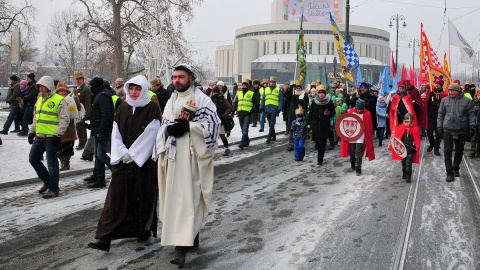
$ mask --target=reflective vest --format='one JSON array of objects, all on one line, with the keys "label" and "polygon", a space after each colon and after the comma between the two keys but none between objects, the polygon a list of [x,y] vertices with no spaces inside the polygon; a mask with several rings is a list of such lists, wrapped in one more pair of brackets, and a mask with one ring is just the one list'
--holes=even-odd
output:
[{"label": "reflective vest", "polygon": [[250,90],[249,90],[244,94],[242,90],[241,90],[237,92],[237,97],[238,101],[237,106],[237,111],[244,111],[249,112],[252,110],[253,104],[253,98],[254,92]]},{"label": "reflective vest", "polygon": [[263,96],[265,89],[266,88],[262,87],[259,89],[259,92],[260,96]]},{"label": "reflective vest", "polygon": [[156,95],[156,93],[150,90],[149,89],[149,93],[150,101],[154,95],[155,97]]},{"label": "reflective vest", "polygon": [[279,106],[279,101],[280,89],[278,86],[272,90],[271,89],[270,87],[265,88],[265,106],[268,105]]},{"label": "reflective vest", "polygon": [[55,93],[43,102],[43,97],[40,95],[37,100],[35,108],[36,130],[35,132],[38,134],[50,135],[54,135],[59,123],[58,108],[61,101],[65,98],[60,95]]},{"label": "reflective vest", "polygon": [[116,95],[112,95],[112,99],[114,108],[114,114],[116,111],[116,105],[117,101],[119,98],[120,97]]}]

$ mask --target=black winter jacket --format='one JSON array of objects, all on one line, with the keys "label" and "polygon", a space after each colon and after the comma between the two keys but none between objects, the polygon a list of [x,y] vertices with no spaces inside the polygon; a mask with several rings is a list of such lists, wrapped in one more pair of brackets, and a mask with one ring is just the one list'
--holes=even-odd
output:
[{"label": "black winter jacket", "polygon": [[108,90],[102,89],[95,97],[92,105],[91,118],[91,125],[92,135],[96,136],[97,135],[106,136],[111,135],[112,131],[113,124],[114,118],[114,110],[113,103],[111,95]]}]

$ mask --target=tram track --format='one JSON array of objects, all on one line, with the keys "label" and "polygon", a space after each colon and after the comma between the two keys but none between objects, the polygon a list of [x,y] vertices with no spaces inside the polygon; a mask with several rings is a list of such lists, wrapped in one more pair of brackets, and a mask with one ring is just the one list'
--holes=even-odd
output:
[{"label": "tram track", "polygon": [[[390,269],[398,270],[401,269],[405,269],[408,255],[409,253],[409,244],[411,241],[412,233],[414,222],[414,214],[416,210],[419,211],[416,206],[418,202],[417,197],[420,191],[421,185],[421,176],[426,173],[428,173],[425,167],[424,161],[427,158],[425,154],[428,143],[428,139],[426,137],[422,142],[420,162],[413,173],[412,178],[416,181],[412,181],[405,205],[402,222],[397,240],[397,246],[394,253],[392,263]],[[456,181],[462,181],[472,188],[475,199],[474,205],[480,206],[480,183],[476,176],[470,159],[468,158],[466,152],[469,150],[464,150],[463,161],[461,164],[461,175],[462,179],[456,178]],[[441,170],[444,170],[443,165]],[[443,154],[442,156],[442,163],[443,161]]]}]

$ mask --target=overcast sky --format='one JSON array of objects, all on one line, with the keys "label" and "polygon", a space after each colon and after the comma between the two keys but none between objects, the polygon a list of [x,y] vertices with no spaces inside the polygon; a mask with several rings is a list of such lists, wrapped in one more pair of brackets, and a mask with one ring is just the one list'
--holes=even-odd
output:
[{"label": "overcast sky", "polygon": [[[443,59],[444,52],[448,52],[448,19],[450,19],[465,38],[475,50],[480,51],[480,32],[476,26],[480,13],[480,1],[476,0],[362,0],[350,0],[351,12],[350,24],[376,27],[390,32],[390,44],[393,51],[395,50],[396,38],[395,22],[392,28],[388,27],[391,16],[398,14],[405,16],[406,28],[400,27],[399,56],[399,62],[411,65],[413,56],[413,48],[408,48],[409,40],[420,37],[420,23],[424,23],[424,30],[432,45],[437,51],[439,58]],[[216,46],[233,44],[236,29],[250,25],[270,23],[272,0],[204,0],[203,4],[195,9],[195,16],[190,24],[186,28],[185,34],[198,52],[203,58],[208,57],[213,63]],[[71,4],[71,0],[34,0],[33,2],[39,10],[37,18],[37,25],[40,31],[38,39],[38,44],[44,44],[46,27],[50,19],[48,15],[53,12],[68,8]],[[459,48],[451,47],[452,72],[459,70],[464,71],[467,67],[467,74],[471,74],[472,70],[470,65],[459,64],[460,55]],[[418,58],[414,66],[418,67]],[[445,13],[445,1],[447,9]]]}]

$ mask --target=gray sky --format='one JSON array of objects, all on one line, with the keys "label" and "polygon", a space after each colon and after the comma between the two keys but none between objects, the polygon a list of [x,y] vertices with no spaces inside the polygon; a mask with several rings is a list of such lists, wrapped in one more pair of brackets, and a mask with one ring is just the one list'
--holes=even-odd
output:
[{"label": "gray sky", "polygon": [[[391,48],[395,51],[396,37],[395,21],[393,27],[389,28],[390,17],[397,14],[404,15],[407,27],[405,28],[400,27],[399,36],[399,63],[412,64],[413,52],[412,48],[408,48],[409,40],[420,37],[420,23],[424,23],[424,30],[439,58],[443,61],[443,54],[448,51],[448,22],[449,18],[474,49],[480,51],[480,34],[476,27],[476,22],[480,14],[480,0],[446,0],[447,11],[444,15],[445,0],[350,0],[351,12],[350,24],[369,26],[389,31]],[[185,35],[192,43],[194,48],[202,58],[208,57],[213,63],[216,46],[233,44],[236,29],[250,25],[270,23],[272,0],[204,0],[203,4],[196,8],[195,16],[186,29]],[[68,8],[71,4],[71,0],[34,0],[33,2],[39,10],[37,24],[40,31],[38,44],[44,44],[46,27],[49,22],[48,14]],[[472,69],[470,65],[460,64],[460,53],[458,48],[451,46],[451,65],[453,73],[467,69],[467,74],[472,74]],[[414,66],[418,67],[418,55]]]}]

